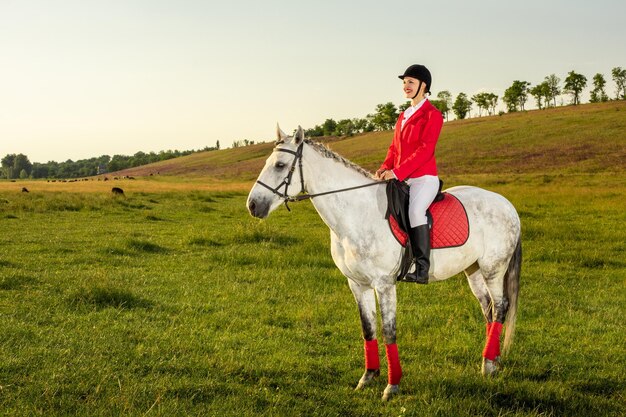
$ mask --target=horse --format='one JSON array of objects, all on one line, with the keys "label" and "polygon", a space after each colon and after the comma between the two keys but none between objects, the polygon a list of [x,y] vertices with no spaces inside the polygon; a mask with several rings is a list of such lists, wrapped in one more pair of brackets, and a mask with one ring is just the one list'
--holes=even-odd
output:
[{"label": "horse", "polygon": [[[379,351],[377,337],[377,299],[382,319],[382,332],[388,364],[388,383],[383,393],[383,400],[389,400],[399,393],[399,384],[402,374],[396,341],[396,284],[405,249],[399,244],[390,231],[385,215],[387,207],[386,182],[374,179],[368,171],[340,156],[323,145],[306,138],[300,126],[293,136],[288,136],[277,125],[277,142],[246,199],[247,209],[253,217],[263,219],[284,203],[289,210],[288,202],[310,198],[317,212],[330,230],[332,259],[347,280],[356,302],[360,316],[365,354],[365,370],[355,389],[360,391],[380,375]],[[457,186],[444,190],[460,200],[467,212],[470,234],[463,246],[431,250],[430,260],[429,283],[445,280],[464,271],[472,292],[480,304],[486,323],[487,334],[481,368],[483,375],[490,376],[495,375],[500,365],[500,339],[502,328],[506,324],[502,352],[506,353],[511,345],[515,329],[521,261],[521,227],[519,217],[513,205],[501,195],[474,186]]]}]

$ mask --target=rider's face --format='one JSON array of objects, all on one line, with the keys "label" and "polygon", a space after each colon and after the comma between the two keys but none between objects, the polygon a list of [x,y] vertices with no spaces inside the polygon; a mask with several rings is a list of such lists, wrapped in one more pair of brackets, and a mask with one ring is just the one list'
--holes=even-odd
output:
[{"label": "rider's face", "polygon": [[420,89],[420,93],[425,87],[425,83],[421,83],[421,87],[419,80],[415,78],[406,76],[403,80],[403,89],[405,93],[405,97],[411,99],[416,96],[418,92],[418,88]]}]

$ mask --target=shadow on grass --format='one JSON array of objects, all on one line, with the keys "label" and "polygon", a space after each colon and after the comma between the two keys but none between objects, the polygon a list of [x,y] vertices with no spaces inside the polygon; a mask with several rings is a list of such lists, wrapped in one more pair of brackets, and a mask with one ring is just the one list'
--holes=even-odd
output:
[{"label": "shadow on grass", "polygon": [[194,246],[211,247],[220,247],[224,246],[224,243],[215,240],[210,238],[204,237],[194,237],[196,238],[192,238],[188,241],[188,245]]},{"label": "shadow on grass", "polygon": [[139,201],[135,201],[124,199],[122,199],[118,197],[112,196],[113,200],[116,204],[125,208],[143,210],[150,210],[153,208]]},{"label": "shadow on grass", "polygon": [[585,393],[571,393],[571,394],[539,389],[509,389],[508,391],[495,393],[490,399],[491,404],[495,407],[501,410],[507,410],[513,413],[521,412],[560,416],[604,416],[619,415],[620,410],[617,406],[598,401]]},{"label": "shadow on grass", "polygon": [[4,260],[0,260],[0,267],[15,267],[18,266],[14,263],[9,261]]},{"label": "shadow on grass", "polygon": [[290,329],[294,327],[294,321],[286,317],[280,316],[274,316],[269,318],[264,321],[267,325],[278,328],[285,329]]},{"label": "shadow on grass", "polygon": [[148,241],[132,238],[126,240],[123,248],[107,248],[104,250],[107,255],[130,256],[135,256],[141,254],[164,254],[170,252],[170,249],[164,247]]},{"label": "shadow on grass", "polygon": [[581,259],[577,259],[576,262],[580,267],[585,268],[599,269],[606,268],[622,268],[626,266],[626,263],[622,261],[614,259],[606,259],[598,255],[599,256],[582,256]]},{"label": "shadow on grass", "polygon": [[624,390],[626,390],[626,384],[623,382],[607,379],[601,379],[597,380],[593,380],[585,381],[573,384],[572,388],[583,394],[591,395],[595,395],[607,398],[614,397],[619,397]]},{"label": "shadow on grass", "polygon": [[144,308],[145,309],[153,307],[153,303],[132,293],[131,291],[123,289],[95,286],[97,287],[86,287],[80,288],[68,296],[67,300],[70,305],[75,308],[88,307],[92,307],[99,310],[107,308],[128,309]]},{"label": "shadow on grass", "polygon": [[[614,400],[625,387],[618,381],[608,380],[584,382],[579,384],[572,384],[572,390],[562,390],[563,383],[555,385],[546,384],[546,380],[551,378],[546,374],[535,378],[527,379],[522,377],[521,381],[512,376],[507,377],[507,383],[499,386],[493,386],[486,380],[457,380],[447,379],[439,382],[437,396],[443,395],[450,398],[472,396],[472,393],[489,391],[488,402],[499,415],[516,415],[520,414],[566,416],[605,416],[620,415],[620,407]],[[516,385],[524,380],[528,382],[523,385]]]},{"label": "shadow on grass", "polygon": [[208,206],[202,206],[198,208],[198,211],[201,213],[208,213],[216,211],[216,209]]},{"label": "shadow on grass", "polygon": [[298,238],[264,228],[256,228],[251,230],[247,229],[238,231],[233,235],[232,240],[234,244],[251,244],[268,243],[276,246],[283,247],[294,245],[300,242]]},{"label": "shadow on grass", "polygon": [[165,253],[170,250],[164,247],[163,247],[151,242],[137,239],[127,239],[126,246],[130,249],[138,252],[151,253]]},{"label": "shadow on grass", "polygon": [[149,221],[165,221],[165,219],[152,215],[148,215],[144,218]]},{"label": "shadow on grass", "polygon": [[31,277],[19,275],[11,275],[7,276],[0,277],[0,290],[8,290],[6,291],[14,290],[18,290],[24,287],[37,283],[36,279]]},{"label": "shadow on grass", "polygon": [[199,201],[201,202],[212,203],[216,202],[215,198],[209,193],[196,192],[192,192],[189,194],[189,198],[193,200]]},{"label": "shadow on grass", "polygon": [[231,234],[218,237],[199,236],[189,239],[187,244],[191,246],[220,247],[230,245],[238,246],[244,244],[250,244],[255,245],[262,244],[269,245],[276,248],[288,247],[300,243],[301,239],[287,234],[272,230],[267,227],[260,227],[246,228],[240,227]]},{"label": "shadow on grass", "polygon": [[225,383],[217,384],[209,383],[208,385],[200,386],[196,384],[182,384],[169,388],[164,395],[165,397],[184,401],[188,401],[194,404],[209,404],[213,402],[217,399],[229,396],[238,395],[238,392],[236,388],[230,384]]}]

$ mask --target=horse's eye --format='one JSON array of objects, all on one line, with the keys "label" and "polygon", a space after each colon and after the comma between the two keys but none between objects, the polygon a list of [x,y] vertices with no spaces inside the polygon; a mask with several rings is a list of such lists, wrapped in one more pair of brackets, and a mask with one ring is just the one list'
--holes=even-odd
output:
[{"label": "horse's eye", "polygon": [[279,169],[283,169],[285,166],[285,164],[281,162],[276,162],[275,164],[275,168]]}]

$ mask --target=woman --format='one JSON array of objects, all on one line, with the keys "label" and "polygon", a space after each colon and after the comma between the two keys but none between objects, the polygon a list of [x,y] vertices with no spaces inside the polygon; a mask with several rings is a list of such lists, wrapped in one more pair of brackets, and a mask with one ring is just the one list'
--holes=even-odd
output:
[{"label": "woman", "polygon": [[432,79],[429,71],[424,65],[411,65],[399,78],[403,80],[403,87],[406,97],[411,99],[411,106],[401,113],[396,124],[394,136],[386,157],[375,177],[382,180],[395,179],[406,182],[410,186],[409,207],[409,215],[410,225],[409,236],[416,263],[416,272],[407,274],[404,280],[409,282],[428,283],[428,275],[430,264],[430,233],[426,213],[427,209],[433,201],[438,191],[439,183],[435,158],[435,148],[443,123],[443,116],[428,100]]}]

